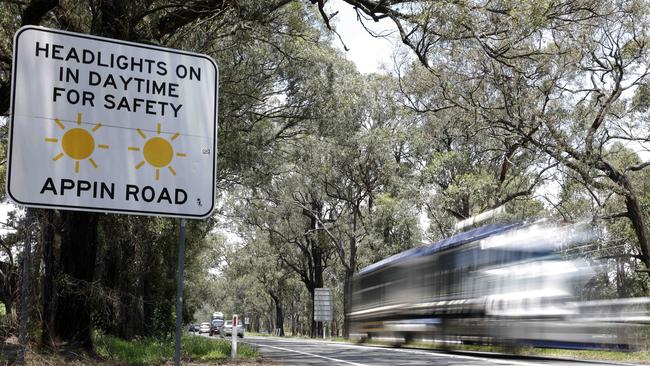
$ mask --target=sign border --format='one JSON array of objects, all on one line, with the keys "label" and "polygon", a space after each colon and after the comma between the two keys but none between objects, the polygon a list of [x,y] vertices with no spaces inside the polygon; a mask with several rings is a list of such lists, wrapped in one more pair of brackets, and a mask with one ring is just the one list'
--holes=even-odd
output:
[{"label": "sign border", "polygon": [[[216,191],[217,154],[218,109],[219,71],[217,63],[208,55],[151,45],[144,44],[66,31],[31,25],[27,25],[20,28],[14,35],[10,104],[10,113],[7,164],[6,192],[9,198],[16,204],[29,207],[56,209],[105,213],[118,213],[135,215],[160,216],[195,219],[201,219],[210,217],[215,209]],[[17,54],[20,34],[30,30],[34,30],[40,32],[51,33],[117,44],[146,49],[153,50],[206,59],[215,69],[214,123],[213,147],[212,196],[210,209],[204,214],[198,214],[194,215],[188,214],[152,211],[108,208],[106,209],[84,206],[60,205],[26,202],[21,201],[14,197],[11,191],[11,178],[15,108],[16,73],[18,66]]]}]

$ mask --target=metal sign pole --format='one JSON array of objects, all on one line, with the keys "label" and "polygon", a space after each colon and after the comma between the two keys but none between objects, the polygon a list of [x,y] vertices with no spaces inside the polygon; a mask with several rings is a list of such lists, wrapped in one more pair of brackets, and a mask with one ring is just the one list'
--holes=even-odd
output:
[{"label": "metal sign pole", "polygon": [[25,242],[23,253],[23,271],[21,283],[21,307],[19,325],[19,343],[20,345],[18,359],[18,364],[25,365],[25,358],[27,343],[27,324],[29,308],[29,288],[31,260],[31,237],[30,233],[32,224],[32,218],[31,209],[26,209]]},{"label": "metal sign pole", "polygon": [[175,340],[175,347],[174,366],[180,366],[181,341],[182,315],[183,303],[184,279],[184,259],[186,228],[186,219],[182,218],[180,221],[180,228],[178,252],[177,283],[176,319]]}]

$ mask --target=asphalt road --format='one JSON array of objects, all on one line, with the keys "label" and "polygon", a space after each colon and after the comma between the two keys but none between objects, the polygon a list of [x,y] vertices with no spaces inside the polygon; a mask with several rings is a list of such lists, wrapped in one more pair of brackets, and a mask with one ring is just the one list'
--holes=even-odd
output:
[{"label": "asphalt road", "polygon": [[391,348],[314,340],[293,339],[270,337],[248,337],[238,342],[244,342],[256,347],[263,357],[272,359],[280,364],[289,366],[318,365],[352,365],[356,366],[407,365],[473,366],[490,366],[494,365],[509,366],[553,366],[624,365],[622,364],[597,362],[575,361],[534,358],[519,358],[512,356],[502,356],[479,353],[449,353],[436,351],[409,349]]}]

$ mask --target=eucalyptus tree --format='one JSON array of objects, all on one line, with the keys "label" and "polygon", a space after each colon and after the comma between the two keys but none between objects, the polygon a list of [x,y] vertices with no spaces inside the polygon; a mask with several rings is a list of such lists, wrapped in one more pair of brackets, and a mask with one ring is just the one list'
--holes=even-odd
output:
[{"label": "eucalyptus tree", "polygon": [[[319,61],[302,87],[315,92],[302,92],[317,103],[310,117],[300,122],[306,134],[290,141],[278,141],[264,164],[275,164],[275,174],[269,179],[255,179],[236,196],[243,199],[238,210],[246,225],[254,226],[268,233],[270,242],[278,248],[281,261],[299,275],[312,297],[315,288],[325,286],[323,272],[334,264],[342,269],[341,283],[347,284],[360,263],[368,263],[413,245],[419,236],[419,230],[414,219],[416,200],[411,199],[415,189],[406,183],[411,176],[411,154],[406,123],[410,119],[393,110],[393,104],[387,97],[387,89],[395,90],[394,79],[373,77],[365,80],[347,63],[332,54],[323,67]],[[314,324],[314,334],[320,333],[320,324]],[[346,285],[344,300],[350,296]],[[379,206],[378,215],[372,215]]]},{"label": "eucalyptus tree", "polygon": [[650,238],[648,230],[648,215],[640,201],[639,192],[631,182],[630,174],[646,169],[650,163],[644,162],[617,167],[602,153],[615,142],[626,142],[646,150],[648,141],[645,105],[648,73],[648,4],[643,1],[610,2],[595,0],[550,2],[504,2],[493,4],[475,1],[450,3],[437,1],[417,2],[347,1],[358,5],[358,11],[374,19],[388,18],[394,21],[404,42],[415,52],[421,65],[427,69],[438,88],[438,98],[417,100],[424,103],[427,110],[457,109],[469,112],[500,131],[500,135],[512,137],[517,150],[526,149],[544,152],[551,160],[549,164],[560,164],[575,172],[577,178],[590,186],[611,192],[621,197],[625,205],[619,215],[628,219],[632,225],[645,268],[650,268]]},{"label": "eucalyptus tree", "polygon": [[[598,234],[591,243],[575,248],[567,248],[566,255],[578,255],[593,261],[600,273],[587,284],[583,292],[586,298],[598,298],[644,296],[649,292],[640,250],[631,222],[622,213],[625,209],[625,199],[611,191],[606,189],[600,189],[584,183],[573,170],[565,168],[560,185],[560,190],[556,197],[549,198],[557,217],[567,221],[574,221],[590,219]],[[642,163],[639,156],[631,149],[620,143],[615,143],[602,153],[616,167]],[[645,170],[630,173],[630,179],[642,202],[646,202],[649,194],[647,182],[649,172]],[[648,209],[647,203],[643,203],[644,210]]]},{"label": "eucalyptus tree", "polygon": [[[557,164],[533,149],[515,135],[506,133],[478,114],[476,110],[453,107],[432,111],[421,105],[422,101],[434,99],[439,92],[435,87],[425,92],[410,89],[421,86],[403,85],[402,89],[407,98],[407,103],[420,116],[418,137],[414,139],[422,166],[418,177],[425,195],[424,204],[431,223],[431,239],[446,237],[451,234],[454,222],[466,219],[481,212],[505,205],[511,213],[521,216],[535,215],[543,206],[533,198],[536,190],[551,178]],[[417,78],[421,84],[425,80],[436,83],[430,79],[424,78],[417,67],[402,79],[403,84],[409,83],[409,79]],[[412,106],[411,101],[417,99],[420,106]]]},{"label": "eucalyptus tree", "polygon": [[[309,301],[313,300],[315,288],[324,287],[324,271],[328,267],[332,251],[321,229],[319,218],[325,215],[320,194],[294,174],[274,178],[272,183],[263,188],[258,188],[255,196],[238,196],[241,205],[238,209],[238,224],[244,238],[251,238],[245,232],[257,232],[265,237],[276,258],[273,262],[281,268],[286,268],[293,272],[303,284],[309,295]],[[321,328],[314,321],[311,313],[312,322],[311,329],[313,335],[317,335]],[[303,204],[308,205],[309,209],[304,208],[297,204],[296,199],[302,200]],[[264,272],[264,269],[255,267],[255,270]],[[252,237],[249,241],[261,240]],[[255,245],[250,245],[250,250],[254,249]]]},{"label": "eucalyptus tree", "polygon": [[[224,185],[237,180],[238,173],[252,161],[256,161],[264,149],[257,141],[287,138],[294,132],[292,119],[284,118],[300,106],[279,102],[272,106],[268,100],[282,92],[288,85],[276,77],[279,68],[301,46],[288,40],[310,41],[301,32],[306,22],[301,6],[285,1],[269,2],[247,1],[208,3],[199,1],[187,4],[183,2],[115,1],[89,2],[80,0],[62,3],[55,1],[35,1],[10,3],[1,10],[3,39],[0,50],[0,108],[4,114],[9,105],[11,35],[22,25],[34,24],[144,43],[163,45],[211,54],[219,60],[221,75],[221,114],[226,122],[220,130],[220,161],[226,161],[219,183]],[[91,346],[91,319],[93,308],[85,295],[92,292],[95,277],[104,277],[107,290],[127,286],[129,292],[142,293],[140,284],[150,283],[151,287],[144,286],[144,290],[172,298],[173,288],[163,282],[149,281],[148,273],[156,271],[155,267],[127,267],[130,272],[123,276],[135,276],[133,283],[125,278],[116,282],[97,272],[99,267],[107,271],[117,271],[116,267],[108,265],[112,251],[119,260],[132,258],[138,263],[141,237],[112,242],[105,239],[122,220],[102,215],[61,211],[44,215],[40,221],[45,240],[43,285],[48,298],[57,300],[57,306],[44,305],[45,322],[51,325],[44,340],[60,338],[65,341],[77,342],[87,347]],[[279,126],[273,135],[267,136],[265,130],[257,130],[259,121],[269,119],[286,122],[286,126]],[[174,262],[175,253],[164,249],[156,252],[164,262],[163,273]],[[155,236],[167,241],[167,229],[173,229],[174,225],[168,222],[158,228]],[[153,312],[162,317],[161,324],[167,324],[171,312],[161,309]],[[127,225],[147,226],[148,219],[128,219]],[[118,331],[122,335],[139,334],[138,330]],[[98,268],[95,261],[99,254],[101,261]],[[176,245],[169,241],[163,248]],[[68,282],[60,282],[57,278],[66,278]],[[169,278],[169,270],[163,276]]]},{"label": "eucalyptus tree", "polygon": [[[342,205],[331,200],[325,192],[323,183],[329,174],[328,156],[336,147],[331,145],[338,142],[331,139],[335,136],[350,136],[350,132],[358,129],[363,109],[359,107],[363,85],[360,77],[350,62],[346,61],[332,48],[318,42],[323,40],[316,29],[311,28],[311,34],[307,37],[285,45],[293,50],[286,63],[276,70],[275,94],[265,100],[267,108],[278,110],[270,113],[251,113],[253,133],[247,137],[257,136],[251,150],[255,151],[257,158],[250,161],[250,166],[240,175],[241,187],[237,191],[242,203],[236,215],[244,218],[244,225],[254,226],[268,233],[270,242],[277,247],[282,248],[280,257],[283,263],[299,275],[307,290],[313,296],[315,288],[324,286],[323,273],[333,252],[332,245],[324,230],[324,222],[332,226],[338,217],[333,214]],[[313,329],[314,334],[320,333],[320,325],[314,324]]]},{"label": "eucalyptus tree", "polygon": [[[230,259],[224,274],[229,280],[232,287],[236,288],[240,296],[234,297],[238,300],[232,305],[233,310],[244,314],[248,317],[253,317],[259,324],[259,319],[266,314],[274,314],[273,325],[273,330],[276,335],[284,336],[284,322],[290,302],[296,293],[300,293],[301,288],[300,283],[295,272],[285,265],[280,258],[277,248],[271,243],[267,232],[256,231],[242,247],[238,249]],[[272,305],[268,311],[264,311],[255,305],[259,303],[260,298],[269,298]]]},{"label": "eucalyptus tree", "polygon": [[[325,115],[329,123],[328,129],[305,139],[302,145],[303,160],[295,166],[296,174],[305,184],[307,194],[298,190],[293,193],[291,203],[295,205],[313,220],[315,229],[330,250],[341,272],[340,278],[343,289],[343,303],[347,304],[351,295],[349,286],[351,278],[360,265],[371,263],[385,256],[413,246],[419,239],[419,229],[417,225],[417,188],[411,183],[415,161],[410,138],[412,120],[410,115],[392,101],[396,94],[396,82],[390,77],[371,76],[362,78],[353,72],[346,77],[356,82],[337,83],[336,93],[346,98],[337,100],[337,94],[332,96],[332,101],[338,105],[338,109]],[[311,197],[319,197],[317,205],[310,204]],[[344,335],[347,335],[347,322],[344,322]]]}]

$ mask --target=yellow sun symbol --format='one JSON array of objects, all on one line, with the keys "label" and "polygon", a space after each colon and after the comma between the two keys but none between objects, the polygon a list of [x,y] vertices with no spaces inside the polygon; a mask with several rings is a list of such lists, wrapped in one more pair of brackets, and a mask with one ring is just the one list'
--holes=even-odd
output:
[{"label": "yellow sun symbol", "polygon": [[184,157],[188,156],[184,153],[177,152],[175,153],[171,142],[180,136],[180,133],[176,132],[168,140],[161,136],[161,124],[158,122],[156,130],[156,136],[147,139],[146,134],[139,128],[136,129],[137,133],[146,141],[143,147],[128,147],[129,151],[143,151],[144,160],[141,161],[135,166],[136,170],[141,168],[146,162],[155,168],[155,179],[159,181],[160,175],[160,168],[166,167],[170,171],[172,175],[176,176],[176,172],[172,166],[170,165],[174,156],[180,157]]},{"label": "yellow sun symbol", "polygon": [[[87,159],[95,169],[98,167],[96,163],[90,156],[93,154],[95,147],[104,149],[108,149],[109,145],[101,144],[95,145],[95,141],[92,134],[87,130],[81,127],[75,127],[66,131],[61,140],[61,146],[63,151],[53,157],[53,161],[57,161],[65,155],[75,160],[75,173],[79,173],[80,161]],[[63,130],[67,129],[60,119],[55,119],[55,124]],[[81,126],[82,122],[82,113],[77,113],[77,125]],[[60,139],[48,137],[44,141],[49,142],[58,143]],[[94,134],[103,124],[97,123],[91,130]]]}]

